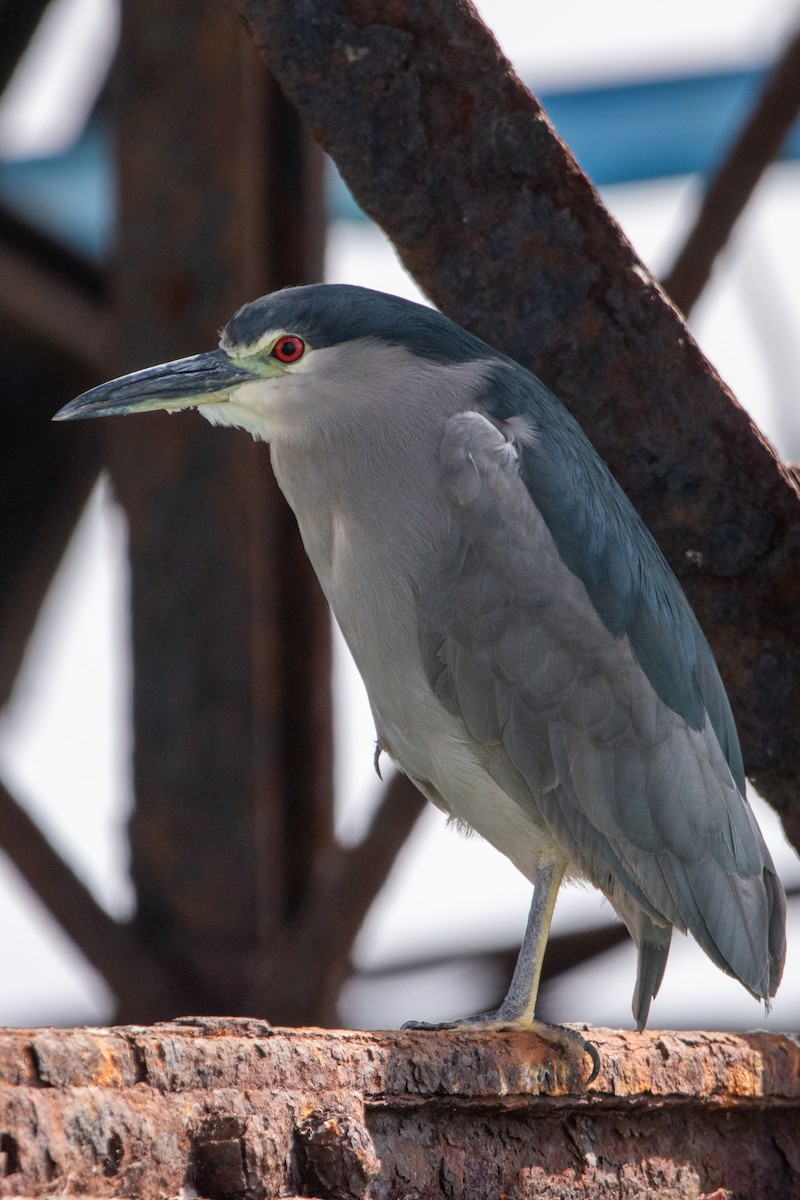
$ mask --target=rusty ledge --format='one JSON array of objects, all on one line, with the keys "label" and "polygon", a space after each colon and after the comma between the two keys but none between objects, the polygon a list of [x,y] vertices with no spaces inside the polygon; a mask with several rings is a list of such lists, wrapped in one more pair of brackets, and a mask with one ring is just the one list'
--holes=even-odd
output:
[{"label": "rusty ledge", "polygon": [[0,1087],[124,1089],[144,1085],[160,1093],[178,1093],[203,1087],[293,1091],[341,1089],[360,1095],[367,1104],[411,1104],[441,1099],[505,1104],[538,1098],[582,1097],[591,1103],[686,1102],[730,1106],[800,1105],[800,1039],[788,1035],[650,1031],[639,1033],[587,1028],[585,1035],[598,1048],[602,1071],[588,1089],[584,1083],[589,1071],[579,1057],[570,1062],[535,1034],[419,1031],[355,1031],[274,1028],[260,1021],[202,1018],[142,1027],[0,1030]]}]

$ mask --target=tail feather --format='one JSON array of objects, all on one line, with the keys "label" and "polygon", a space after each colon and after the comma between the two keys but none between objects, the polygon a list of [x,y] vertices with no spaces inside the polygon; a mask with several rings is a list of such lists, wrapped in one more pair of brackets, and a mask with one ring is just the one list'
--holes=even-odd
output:
[{"label": "tail feather", "polygon": [[776,993],[782,976],[786,955],[786,938],[785,934],[786,918],[786,896],[782,885],[776,874],[765,866],[763,877],[768,899],[768,944],[769,978],[768,996],[772,998]]},{"label": "tail feather", "polygon": [[638,947],[638,970],[632,1005],[632,1010],[638,1031],[644,1029],[648,1018],[651,1002],[657,994],[663,978],[671,943],[672,927],[657,926],[647,915],[642,912],[636,940]]}]

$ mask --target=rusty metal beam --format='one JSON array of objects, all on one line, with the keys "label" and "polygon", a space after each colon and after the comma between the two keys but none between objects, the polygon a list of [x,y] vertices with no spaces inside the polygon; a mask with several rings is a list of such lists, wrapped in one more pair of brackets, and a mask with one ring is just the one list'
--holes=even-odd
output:
[{"label": "rusty metal beam", "polygon": [[351,951],[361,925],[427,801],[407,778],[397,773],[387,785],[365,836],[353,847],[330,846],[327,851],[318,855],[300,908],[253,964],[249,1011],[257,1011],[264,998],[269,998],[268,1012],[273,1020],[304,1024],[335,1025],[337,1018],[337,1006],[341,987],[351,971]]},{"label": "rusty metal beam", "polygon": [[663,283],[664,290],[684,315],[688,316],[708,281],[716,259],[725,247],[735,225],[767,168],[776,159],[800,112],[800,26],[787,43],[768,79],[751,113],[707,187],[696,218]]},{"label": "rusty metal beam", "polygon": [[189,992],[180,988],[180,982],[147,952],[129,925],[116,921],[102,908],[3,784],[0,781],[0,846],[37,896],[57,918],[59,923],[87,960],[104,978],[113,992],[123,997],[128,1007],[145,1015],[167,1011],[180,1012],[187,1007]]},{"label": "rusty metal beam", "polygon": [[42,18],[52,0],[27,0],[22,5],[15,0],[0,0],[0,96],[4,92],[20,60],[37,29]]},{"label": "rusty metal beam", "polygon": [[0,322],[0,414],[4,431],[0,444],[0,510],[4,514],[0,536],[0,707],[8,700],[41,604],[100,469],[100,440],[96,429],[81,430],[73,440],[50,422],[51,414],[71,396],[98,381],[83,363],[30,333],[6,315]]},{"label": "rusty metal beam", "polygon": [[[250,966],[302,902],[316,858],[332,844],[332,811],[329,617],[291,516],[272,477],[267,447],[232,431],[212,430],[196,416],[160,416],[106,424],[114,484],[129,518],[132,577],[136,808],[131,824],[132,873],[137,893],[136,929],[153,953],[198,983],[198,1003],[207,1011],[243,1012],[251,995]],[[272,288],[319,277],[320,157],[235,21],[213,0],[188,0],[167,6],[148,0],[125,6],[115,94],[120,187],[117,312],[123,339],[122,368],[139,366],[215,345],[220,327],[240,304]],[[258,1012],[271,1013],[269,979],[258,993]]]},{"label": "rusty metal beam", "polygon": [[94,382],[107,376],[117,354],[115,333],[107,300],[107,279],[103,272],[0,206],[0,312],[36,339],[46,349],[58,351],[69,360],[82,365]]},{"label": "rusty metal beam", "polygon": [[800,1052],[794,1038],[763,1034],[625,1033],[588,1029],[601,1057],[601,1074],[587,1087],[581,1058],[568,1059],[535,1034],[431,1032],[351,1033],[277,1029],[257,1021],[195,1020],[145,1029],[4,1031],[0,1036],[0,1195],[35,1197],[71,1193],[94,1197],[133,1196],[146,1200],[192,1192],[219,1200],[298,1195],[357,1200],[414,1197],[480,1200],[506,1195],[528,1200],[667,1197],[673,1200],[786,1200],[800,1189]]}]

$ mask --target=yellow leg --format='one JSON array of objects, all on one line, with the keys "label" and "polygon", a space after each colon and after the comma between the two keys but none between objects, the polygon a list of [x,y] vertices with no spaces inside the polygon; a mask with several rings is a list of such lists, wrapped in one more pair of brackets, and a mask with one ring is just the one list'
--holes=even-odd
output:
[{"label": "yellow leg", "polygon": [[542,966],[555,904],[567,863],[561,856],[552,855],[541,859],[537,871],[535,886],[524,937],[508,993],[496,1013],[499,1023],[518,1025],[532,1025]]},{"label": "yellow leg", "polygon": [[600,1071],[600,1060],[596,1047],[571,1029],[542,1023],[534,1019],[534,1014],[544,955],[556,900],[567,862],[561,855],[552,854],[541,859],[538,866],[532,902],[522,945],[508,992],[499,1009],[443,1023],[406,1022],[404,1029],[471,1029],[480,1030],[525,1028],[535,1032],[548,1041],[558,1046],[568,1055],[577,1052],[588,1055],[593,1066],[585,1084],[591,1083]]},{"label": "yellow leg", "polygon": [[533,896],[524,937],[508,993],[498,1009],[440,1024],[409,1022],[403,1028],[531,1027],[534,1021],[534,1012],[543,959],[556,900],[567,862],[562,855],[553,853],[539,860]]}]

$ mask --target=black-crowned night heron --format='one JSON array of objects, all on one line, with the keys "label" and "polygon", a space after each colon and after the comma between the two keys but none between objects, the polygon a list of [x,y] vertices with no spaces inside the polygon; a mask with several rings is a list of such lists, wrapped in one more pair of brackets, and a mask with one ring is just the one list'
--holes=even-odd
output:
[{"label": "black-crowned night heron", "polygon": [[457,1023],[480,1026],[530,1025],[554,903],[563,877],[587,879],[605,894],[639,947],[633,1014],[641,1030],[662,980],[673,928],[691,932],[714,963],[765,1002],[777,991],[785,953],[785,896],[747,800],[742,760],[732,713],[711,652],[677,581],[644,525],[572,417],[536,377],[432,309],[360,287],[319,285],[286,290],[245,305],[224,328],[219,349],[123,377],[80,396],[59,412],[58,419],[195,407],[213,424],[238,426],[270,444],[275,475],[297,518],[305,547],[368,690],[379,745],[436,806],[498,847],[535,886],[525,937],[508,995],[498,1010]]}]

